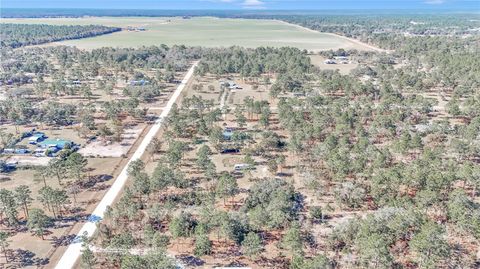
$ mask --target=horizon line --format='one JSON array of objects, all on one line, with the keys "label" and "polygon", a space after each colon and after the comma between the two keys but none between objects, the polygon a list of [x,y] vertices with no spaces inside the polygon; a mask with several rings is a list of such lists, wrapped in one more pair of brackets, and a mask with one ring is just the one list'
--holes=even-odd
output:
[{"label": "horizon line", "polygon": [[[300,11],[312,13],[318,11],[346,11],[344,10],[354,11],[356,10],[361,11],[372,10],[371,8],[329,8],[307,9],[261,9],[223,8],[203,8],[181,9],[171,9],[149,8],[113,8],[91,7],[57,7],[53,8],[37,7],[1,7],[0,11],[8,9],[27,10],[31,9],[42,10],[131,10],[146,11],[144,10],[153,11],[231,11],[254,12],[282,11]],[[373,10],[382,11],[399,11],[397,10],[408,11],[430,10],[434,11],[438,10],[453,11],[467,11],[470,13],[480,13],[480,10],[473,10],[466,8],[461,8],[455,9],[437,6],[437,7],[408,8],[374,8]]]}]

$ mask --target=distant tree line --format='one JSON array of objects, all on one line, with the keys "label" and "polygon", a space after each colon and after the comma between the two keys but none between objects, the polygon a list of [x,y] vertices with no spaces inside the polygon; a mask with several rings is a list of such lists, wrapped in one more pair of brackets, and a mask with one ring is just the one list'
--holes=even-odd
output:
[{"label": "distant tree line", "polygon": [[13,48],[30,45],[34,45],[58,41],[90,37],[121,31],[121,28],[115,27],[110,27],[98,25],[88,25],[84,26],[76,25],[62,25],[30,24],[15,24],[8,23],[4,24],[1,24],[0,31],[0,43],[3,48],[5,46]]}]

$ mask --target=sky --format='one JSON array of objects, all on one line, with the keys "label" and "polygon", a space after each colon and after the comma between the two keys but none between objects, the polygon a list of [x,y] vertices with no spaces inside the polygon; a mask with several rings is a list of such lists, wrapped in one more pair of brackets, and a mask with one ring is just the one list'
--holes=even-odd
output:
[{"label": "sky", "polygon": [[241,9],[268,10],[310,10],[347,9],[419,9],[464,10],[480,12],[480,0],[0,0],[0,4],[2,8],[81,8],[104,9],[183,9],[187,10],[198,9],[216,9],[223,10],[228,9],[237,10]]}]

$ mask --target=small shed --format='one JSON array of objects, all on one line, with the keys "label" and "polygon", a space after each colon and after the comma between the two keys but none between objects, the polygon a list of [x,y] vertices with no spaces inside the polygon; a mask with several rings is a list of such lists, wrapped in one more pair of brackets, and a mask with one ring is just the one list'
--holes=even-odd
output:
[{"label": "small shed", "polygon": [[223,132],[223,139],[226,140],[230,140],[232,138],[233,134],[233,129],[229,128],[225,128],[225,130]]}]

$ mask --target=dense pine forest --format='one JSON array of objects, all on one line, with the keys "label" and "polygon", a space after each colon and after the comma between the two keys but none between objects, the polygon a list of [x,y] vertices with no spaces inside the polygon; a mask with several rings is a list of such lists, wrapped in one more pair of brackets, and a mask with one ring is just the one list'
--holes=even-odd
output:
[{"label": "dense pine forest", "polygon": [[80,26],[52,25],[41,24],[37,25],[29,24],[20,24],[2,23],[0,26],[0,33],[1,47],[5,46],[13,48],[30,45],[35,45],[63,40],[76,39],[96,36],[116,32],[121,30],[120,28],[97,25]]}]

